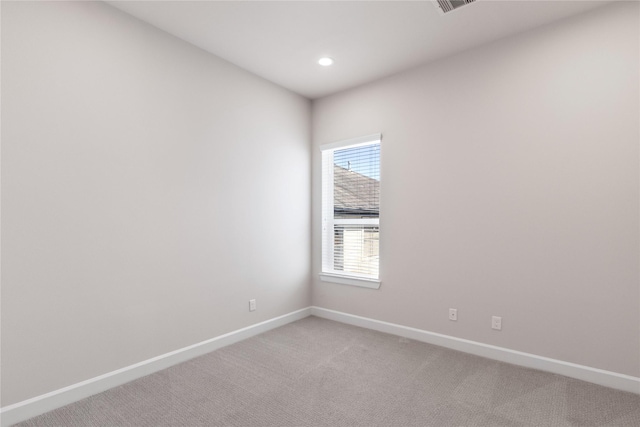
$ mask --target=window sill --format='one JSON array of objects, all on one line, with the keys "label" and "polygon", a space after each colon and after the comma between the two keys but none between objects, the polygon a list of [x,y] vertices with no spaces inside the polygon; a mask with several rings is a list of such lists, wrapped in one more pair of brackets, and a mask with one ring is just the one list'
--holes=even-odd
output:
[{"label": "window sill", "polygon": [[373,279],[358,278],[350,276],[345,276],[326,273],[321,273],[320,277],[322,281],[355,286],[368,288],[373,289],[380,289],[381,281]]}]

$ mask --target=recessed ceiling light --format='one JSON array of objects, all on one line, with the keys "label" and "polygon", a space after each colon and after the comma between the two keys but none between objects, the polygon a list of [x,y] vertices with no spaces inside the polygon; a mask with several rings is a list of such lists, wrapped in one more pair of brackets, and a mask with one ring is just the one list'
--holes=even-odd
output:
[{"label": "recessed ceiling light", "polygon": [[323,66],[329,66],[333,64],[334,62],[334,60],[332,58],[328,57],[324,57],[319,59],[318,63]]}]

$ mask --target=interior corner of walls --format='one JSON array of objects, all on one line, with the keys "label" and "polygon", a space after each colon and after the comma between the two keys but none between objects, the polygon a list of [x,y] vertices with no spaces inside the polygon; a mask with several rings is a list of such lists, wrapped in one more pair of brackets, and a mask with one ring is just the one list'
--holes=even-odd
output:
[{"label": "interior corner of walls", "polygon": [[[310,304],[309,204],[310,100],[223,61],[102,2],[64,2],[2,2],[2,121],[12,125],[3,127],[2,150],[13,158],[4,157],[2,191],[2,229],[21,231],[2,234],[3,288],[3,321],[3,343],[29,340],[30,346],[3,345],[3,375],[4,402],[23,401],[45,391],[58,389],[76,378],[112,370],[136,360],[245,325],[250,320],[245,295],[261,288],[276,301],[270,306],[258,304],[258,316],[270,317]],[[63,333],[68,338],[51,359],[45,355],[49,338]],[[266,206],[271,223],[267,228],[255,218],[256,206]],[[33,299],[34,294],[56,295],[56,304],[48,304],[45,297]],[[109,341],[116,350],[107,354],[99,351]],[[99,294],[104,304],[86,304]],[[83,283],[83,292],[74,292],[77,283]],[[22,106],[37,105],[37,113]],[[73,312],[75,316],[60,316],[60,312]],[[32,372],[22,379],[17,372]]]}]

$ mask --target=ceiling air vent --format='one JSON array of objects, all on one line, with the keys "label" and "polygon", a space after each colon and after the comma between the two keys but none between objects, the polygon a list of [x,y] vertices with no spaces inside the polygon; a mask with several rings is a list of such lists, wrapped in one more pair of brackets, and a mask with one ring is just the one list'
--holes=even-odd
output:
[{"label": "ceiling air vent", "polygon": [[461,7],[474,2],[477,0],[436,0],[436,6],[441,13],[441,14],[445,14],[453,11]]}]

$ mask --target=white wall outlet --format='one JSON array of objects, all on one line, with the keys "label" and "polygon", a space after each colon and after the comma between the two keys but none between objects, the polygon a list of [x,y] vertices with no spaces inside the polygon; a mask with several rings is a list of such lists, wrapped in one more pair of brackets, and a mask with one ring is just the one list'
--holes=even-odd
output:
[{"label": "white wall outlet", "polygon": [[457,321],[457,309],[451,308],[449,310],[449,320],[453,321]]},{"label": "white wall outlet", "polygon": [[492,324],[491,322],[492,329],[497,330],[501,330],[502,317],[496,316],[492,316]]},{"label": "white wall outlet", "polygon": [[249,299],[249,311],[255,311],[256,309],[256,301],[255,299],[251,299],[250,301]]}]

